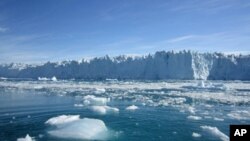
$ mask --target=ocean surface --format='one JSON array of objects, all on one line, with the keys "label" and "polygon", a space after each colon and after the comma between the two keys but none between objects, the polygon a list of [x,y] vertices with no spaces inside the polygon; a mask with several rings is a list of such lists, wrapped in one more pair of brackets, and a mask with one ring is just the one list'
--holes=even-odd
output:
[{"label": "ocean surface", "polygon": [[144,141],[213,141],[225,141],[229,140],[229,124],[250,124],[250,81],[203,81],[199,80],[189,81],[177,81],[173,80],[165,81],[121,81],[110,79],[103,81],[65,80],[53,80],[48,79],[40,80],[6,79],[0,79],[0,133],[1,141],[28,141],[32,140],[41,141],[70,141],[93,140]]}]

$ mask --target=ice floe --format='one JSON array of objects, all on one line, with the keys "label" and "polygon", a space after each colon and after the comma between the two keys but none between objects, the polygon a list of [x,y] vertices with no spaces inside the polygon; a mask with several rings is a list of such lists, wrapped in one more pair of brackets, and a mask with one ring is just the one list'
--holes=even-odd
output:
[{"label": "ice floe", "polygon": [[54,75],[52,78],[42,77],[38,77],[38,80],[41,81],[57,81],[57,79]]},{"label": "ice floe", "polygon": [[74,104],[75,107],[83,107],[85,105],[81,104]]},{"label": "ice floe", "polygon": [[225,119],[221,118],[214,117],[213,119],[216,121],[225,121],[223,120]]},{"label": "ice floe", "polygon": [[221,83],[217,83],[205,82],[202,80],[200,81],[198,81],[198,83],[194,85],[191,85],[183,86],[183,88],[196,89],[204,89],[219,90],[226,90],[229,88],[227,87],[223,84]]},{"label": "ice floe", "polygon": [[[32,90],[44,93],[62,95],[60,96],[66,95],[73,96],[78,98],[75,107],[81,107],[90,109],[98,113],[114,113],[118,111],[111,108],[119,106],[115,105],[117,101],[127,101],[131,104],[136,103],[137,106],[143,105],[143,107],[148,106],[160,107],[167,106],[176,109],[181,112],[185,112],[189,115],[202,117],[204,119],[208,119],[219,121],[227,120],[229,118],[239,120],[249,120],[250,118],[249,108],[242,108],[242,110],[235,109],[238,107],[249,107],[250,103],[249,91],[250,83],[247,81],[196,81],[198,80],[190,81],[177,81],[173,80],[163,81],[149,81],[145,82],[141,81],[120,81],[118,80],[111,83],[108,81],[67,81],[69,80],[53,82],[55,81],[8,81],[0,81],[0,87],[4,88],[9,91],[16,89],[25,90]],[[229,110],[223,111],[222,115],[219,105],[228,106]],[[201,89],[191,89],[184,86],[191,86],[198,87]],[[220,89],[213,89],[213,87],[220,88],[226,87],[226,90]],[[93,109],[92,106],[98,106]]]},{"label": "ice floe", "polygon": [[86,95],[88,96],[84,96],[83,100],[84,98],[84,104],[87,105],[95,105],[96,107],[96,105],[100,106],[104,106],[111,100],[109,98],[101,97],[97,97],[93,95]]},{"label": "ice floe", "polygon": [[48,81],[52,79],[45,77],[44,77],[38,77],[38,80],[43,81]]},{"label": "ice floe", "polygon": [[225,104],[241,104],[248,103],[250,102],[250,98],[249,96],[239,95],[234,95],[222,92],[212,92],[214,93],[208,92],[198,92],[200,93],[194,92],[187,92],[185,93],[174,93],[173,96],[177,96],[186,97],[190,98],[194,100],[199,100],[208,101],[217,102]]},{"label": "ice floe", "polygon": [[195,114],[196,110],[193,106],[189,106],[189,105],[184,108],[185,109],[192,114]]},{"label": "ice floe", "polygon": [[201,126],[202,129],[207,132],[213,135],[214,136],[219,138],[220,140],[225,141],[229,141],[229,137],[222,132],[216,127],[207,126],[205,125],[206,126]]},{"label": "ice floe", "polygon": [[100,114],[114,113],[118,113],[119,111],[119,109],[114,107],[106,106],[91,106],[91,109],[96,112]]},{"label": "ice floe", "polygon": [[186,100],[186,98],[181,97],[177,98],[173,98],[169,97],[165,99],[159,101],[159,105],[167,106],[172,105],[176,105],[183,104]]},{"label": "ice floe", "polygon": [[193,137],[197,138],[200,137],[202,136],[198,133],[193,132],[192,134],[192,138]]},{"label": "ice floe", "polygon": [[67,121],[66,123],[65,120],[63,120],[61,120],[66,118],[60,118],[63,116],[54,117],[48,120],[48,121],[52,121],[50,120],[53,119],[57,122],[52,122],[52,125],[56,127],[48,131],[49,134],[56,137],[60,138],[71,139],[93,140],[107,140],[109,136],[109,131],[105,124],[102,120],[96,119],[87,118],[79,119],[79,115],[75,115],[77,116],[69,116],[65,119],[70,119],[73,117],[77,117],[77,120],[73,118],[75,120],[66,120]]},{"label": "ice floe", "polygon": [[51,79],[53,81],[57,81],[57,79],[54,75]]},{"label": "ice floe", "polygon": [[80,119],[80,115],[59,115],[61,116],[54,117],[49,119],[45,122],[46,124],[55,125],[63,124],[78,120]]},{"label": "ice floe", "polygon": [[238,111],[233,111],[227,114],[230,118],[240,120],[250,120],[250,111],[244,110],[236,110]]},{"label": "ice floe", "polygon": [[131,111],[139,109],[140,108],[134,105],[132,105],[127,107],[126,106],[126,110],[131,110]]},{"label": "ice floe", "polygon": [[96,88],[95,91],[96,95],[97,94],[105,93],[106,92],[105,88]]},{"label": "ice floe", "polygon": [[30,137],[28,133],[24,138],[18,138],[17,141],[35,141],[34,137]]},{"label": "ice floe", "polygon": [[202,118],[203,117],[195,116],[188,116],[187,118],[191,120],[201,120]]}]

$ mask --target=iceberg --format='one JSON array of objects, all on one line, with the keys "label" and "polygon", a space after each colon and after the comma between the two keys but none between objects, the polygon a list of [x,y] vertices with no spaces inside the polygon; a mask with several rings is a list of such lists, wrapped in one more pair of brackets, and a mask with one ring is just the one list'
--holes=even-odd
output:
[{"label": "iceberg", "polygon": [[202,118],[203,117],[195,116],[188,116],[187,118],[191,120],[201,120]]},{"label": "iceberg", "polygon": [[80,115],[62,115],[60,116],[51,118],[45,122],[46,124],[53,125],[63,124],[66,123],[78,120],[80,119]]},{"label": "iceberg", "polygon": [[[54,117],[48,120],[46,123],[55,127],[51,130],[48,131],[49,134],[56,137],[60,138],[71,139],[90,140],[107,140],[109,135],[108,129],[103,121],[98,119],[85,118],[81,119],[80,120],[79,115],[72,115],[68,116],[62,115],[63,116]],[[49,122],[52,121],[54,122]]]},{"label": "iceberg", "polygon": [[127,110],[133,111],[138,109],[140,108],[134,105],[132,105],[127,107],[126,106],[126,110]]},{"label": "iceberg", "polygon": [[29,136],[29,134],[28,134],[24,137],[26,138],[18,138],[17,141],[35,141],[35,139],[34,138]]},{"label": "iceberg", "polygon": [[[169,51],[161,51],[151,54],[139,57],[132,57],[123,55],[114,57],[105,56],[105,57],[94,58],[90,60],[74,61],[48,62],[43,64],[35,65],[22,64],[18,63],[4,64],[0,64],[0,77],[11,78],[29,78],[36,79],[40,76],[48,78],[52,78],[52,81],[56,81],[56,78],[63,79],[77,79],[106,80],[129,79],[152,80],[176,79],[183,80],[250,80],[250,55],[243,55],[216,53],[202,53],[184,50],[179,52]],[[205,86],[201,83],[200,87]]]},{"label": "iceberg", "polygon": [[49,80],[53,81],[57,81],[57,79],[54,75],[52,78],[42,77],[38,77],[38,80],[41,81],[51,81]]},{"label": "iceberg", "polygon": [[229,137],[220,131],[217,127],[205,126],[201,126],[202,129],[215,136],[216,138],[217,136],[220,140],[225,141],[229,141]]},{"label": "iceberg", "polygon": [[197,138],[200,137],[202,136],[198,133],[193,132],[192,134],[192,138],[193,137]]},{"label": "iceberg", "polygon": [[104,106],[111,100],[109,98],[101,97],[97,97],[93,95],[86,95],[88,96],[84,96],[83,101],[84,99],[84,104],[87,105]]},{"label": "iceberg", "polygon": [[119,109],[114,107],[106,106],[92,106],[91,109],[96,112],[100,114],[104,114],[102,115],[109,113],[118,113],[119,111]]},{"label": "iceberg", "polygon": [[53,81],[57,81],[57,79],[54,75],[51,79]]}]

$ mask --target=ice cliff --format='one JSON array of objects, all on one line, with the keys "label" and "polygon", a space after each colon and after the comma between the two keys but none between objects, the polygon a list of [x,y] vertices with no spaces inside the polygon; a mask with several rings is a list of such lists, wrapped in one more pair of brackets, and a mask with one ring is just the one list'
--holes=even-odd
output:
[{"label": "ice cliff", "polygon": [[154,54],[138,57],[121,56],[113,57],[106,56],[89,60],[76,61],[50,62],[40,65],[15,64],[15,63],[0,65],[0,77],[15,78],[31,78],[36,79],[39,77],[45,77],[50,78],[54,76],[59,79],[108,79],[141,79],[146,80],[173,79],[199,79],[222,80],[250,80],[250,55],[228,55],[221,53],[201,53],[189,51],[182,51],[178,52],[170,51],[169,52],[161,51]]}]

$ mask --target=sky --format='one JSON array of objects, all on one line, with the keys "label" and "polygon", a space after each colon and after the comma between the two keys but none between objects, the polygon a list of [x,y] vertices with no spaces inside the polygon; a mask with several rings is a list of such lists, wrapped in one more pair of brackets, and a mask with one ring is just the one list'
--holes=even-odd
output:
[{"label": "sky", "polygon": [[38,63],[50,61],[77,60],[84,58],[98,57],[106,55],[115,56],[124,54],[133,55],[152,54],[157,51],[186,50],[205,52],[250,53],[250,0],[0,0],[0,63],[8,63],[12,62],[27,63]]}]

